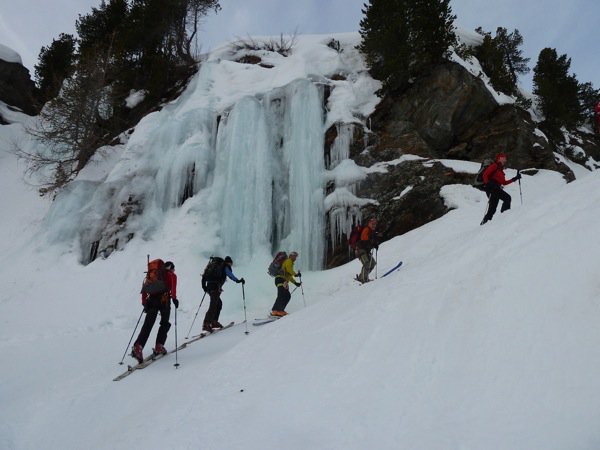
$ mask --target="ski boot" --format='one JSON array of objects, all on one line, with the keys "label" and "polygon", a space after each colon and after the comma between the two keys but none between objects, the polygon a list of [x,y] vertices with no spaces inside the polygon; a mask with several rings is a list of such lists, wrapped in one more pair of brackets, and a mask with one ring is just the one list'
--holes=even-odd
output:
[{"label": "ski boot", "polygon": [[139,363],[142,363],[144,358],[143,357],[143,350],[141,345],[136,343],[133,347],[132,350],[131,356],[136,359]]}]

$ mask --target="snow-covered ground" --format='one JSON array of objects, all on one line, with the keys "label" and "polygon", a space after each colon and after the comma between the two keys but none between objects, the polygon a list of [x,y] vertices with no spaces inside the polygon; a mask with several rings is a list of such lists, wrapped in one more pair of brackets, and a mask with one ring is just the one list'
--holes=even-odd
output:
[{"label": "snow-covered ground", "polygon": [[[247,280],[244,299],[240,285],[226,283],[221,322],[236,321],[239,325],[193,344],[116,383],[111,380],[125,369],[120,364],[141,312],[139,293],[148,254],[175,262],[178,280],[177,342],[184,342],[202,299],[200,275],[207,261],[206,250],[226,243],[199,210],[199,199],[161,210],[152,234],[138,234],[121,250],[83,267],[78,244],[55,236],[79,226],[75,217],[55,208],[49,221],[50,202],[23,181],[24,168],[10,151],[16,142],[26,145],[18,116],[13,124],[0,127],[0,236],[0,361],[0,449],[29,449],[300,449],[600,449],[600,353],[599,260],[600,174],[578,167],[576,181],[567,185],[558,173],[543,171],[522,179],[522,203],[518,185],[507,186],[514,208],[479,227],[487,203],[484,194],[466,185],[446,186],[442,192],[452,211],[438,220],[379,246],[377,275],[403,259],[404,265],[398,272],[362,286],[352,280],[361,267],[357,261],[329,271],[309,272],[302,251],[295,267],[303,272],[304,290],[295,290],[285,319],[258,328],[251,325],[253,319],[268,314],[276,291],[265,270],[270,260],[264,251],[251,254],[243,264],[234,264],[234,273]],[[121,164],[122,174],[131,168],[109,157],[85,173],[82,182],[110,177],[110,169]],[[213,70],[231,69],[231,81],[242,75],[240,69],[254,78],[259,68],[214,61]],[[139,127],[129,142],[150,142],[149,124],[161,122],[156,114]],[[355,80],[341,84],[342,100],[366,93]],[[189,104],[176,103],[160,115],[202,104],[201,98],[188,95]],[[456,170],[475,173],[479,164],[444,160]],[[288,73],[273,71],[272,88],[293,81]],[[198,332],[209,302],[205,298],[191,334]],[[308,69],[327,64],[314,52]],[[166,347],[175,347],[175,316]],[[70,199],[70,208],[85,205],[84,200]],[[231,98],[242,84],[230,83]],[[145,352],[154,344],[156,324]],[[383,163],[368,170],[385,170]],[[257,83],[270,84],[257,75]]]},{"label": "snow-covered ground", "polygon": [[[515,207],[483,227],[478,226],[485,207],[484,195],[467,186],[446,186],[443,194],[456,209],[439,220],[383,244],[379,250],[379,274],[402,258],[402,270],[361,287],[351,280],[360,267],[357,261],[333,270],[304,274],[304,299],[299,290],[294,293],[287,318],[259,328],[242,324],[194,344],[176,355],[181,367],[174,369],[175,354],[117,383],[111,379],[124,369],[118,365],[141,311],[138,293],[147,253],[174,260],[179,278],[178,340],[183,343],[201,300],[200,273],[205,263],[191,249],[193,240],[174,211],[163,234],[147,242],[135,241],[125,250],[83,268],[74,254],[44,243],[37,229],[48,205],[20,180],[21,169],[10,154],[2,153],[0,163],[2,196],[1,249],[0,339],[1,373],[0,447],[8,449],[125,448],[230,449],[398,449],[594,449],[599,447],[600,371],[599,242],[596,227],[600,217],[600,176],[594,172],[566,186],[557,173],[545,172],[523,178],[523,206],[516,185],[508,187]],[[233,271],[246,279],[245,300],[249,322],[268,313],[275,290],[265,272],[267,261],[258,259]],[[242,292],[238,284],[226,284],[222,321],[244,321]],[[193,331],[197,331],[208,303],[204,302]],[[175,328],[169,333],[168,348],[174,347]],[[296,265],[302,270],[302,254]]]}]

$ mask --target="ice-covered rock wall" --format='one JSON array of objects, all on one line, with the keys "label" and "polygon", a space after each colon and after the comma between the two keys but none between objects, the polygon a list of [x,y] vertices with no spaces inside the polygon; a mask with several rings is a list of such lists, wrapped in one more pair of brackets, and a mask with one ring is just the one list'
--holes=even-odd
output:
[{"label": "ice-covered rock wall", "polygon": [[[348,231],[362,201],[354,196],[353,185],[365,176],[363,171],[348,157],[354,123],[361,124],[379,100],[373,95],[379,86],[368,74],[355,48],[358,34],[348,34],[342,46],[348,53],[331,49],[323,36],[304,37],[289,57],[266,51],[259,54],[269,68],[239,62],[239,56],[224,48],[211,55],[179,98],[144,118],[132,133],[122,137],[122,145],[103,149],[73,183],[59,195],[46,222],[52,241],[77,241],[83,264],[122,247],[133,237],[151,240],[174,214],[189,223],[190,242],[203,242],[194,246],[206,257],[211,253],[234,255],[237,262],[249,261],[256,254],[273,254],[276,250],[299,251],[303,267],[316,270],[324,266],[328,231],[339,239]],[[324,142],[325,130],[338,122],[338,136],[325,162]],[[335,189],[326,196],[326,186],[334,183]]]}]

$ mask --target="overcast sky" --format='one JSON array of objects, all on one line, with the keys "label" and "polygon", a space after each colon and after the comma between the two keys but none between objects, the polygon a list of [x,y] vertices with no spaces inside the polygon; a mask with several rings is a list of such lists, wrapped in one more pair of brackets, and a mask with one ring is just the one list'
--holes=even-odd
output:
[{"label": "overcast sky", "polygon": [[[485,30],[494,31],[500,25],[510,30],[518,29],[524,37],[523,49],[526,57],[531,57],[530,68],[535,65],[540,50],[545,47],[556,48],[559,54],[567,54],[572,60],[571,69],[580,82],[591,81],[600,89],[600,28],[597,23],[600,19],[600,0],[451,0],[452,10],[457,17],[456,24],[471,30],[481,25]],[[203,50],[208,50],[223,42],[250,35],[269,35],[290,34],[297,30],[299,34],[321,34],[352,31],[358,31],[364,0],[221,0],[222,11],[216,15],[212,14],[205,19],[200,36]],[[78,15],[88,13],[92,6],[100,5],[100,0],[0,0],[0,42],[20,53],[24,64],[32,73],[41,47],[50,44],[61,32],[74,33]],[[523,80],[524,84],[530,84],[531,74]]]}]

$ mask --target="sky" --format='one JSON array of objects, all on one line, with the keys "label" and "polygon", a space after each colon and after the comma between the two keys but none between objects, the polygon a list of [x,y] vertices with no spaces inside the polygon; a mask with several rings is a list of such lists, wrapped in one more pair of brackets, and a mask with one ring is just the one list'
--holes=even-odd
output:
[{"label": "sky", "polygon": [[[163,193],[185,175],[185,166],[177,161],[189,153],[202,154],[202,136],[213,137],[207,124],[220,115],[219,138],[252,140],[256,132],[246,132],[258,115],[248,105],[272,105],[283,116],[295,108],[277,108],[273,97],[288,89],[287,99],[296,100],[309,75],[320,84],[332,73],[349,73],[348,79],[332,81],[326,116],[333,121],[355,111],[360,118],[377,103],[376,90],[354,49],[356,35],[347,35],[343,54],[335,54],[320,38],[300,38],[291,56],[270,55],[271,68],[236,63],[226,51],[212,55],[179,98],[139,122],[125,144],[103,150],[53,204],[24,182],[24,165],[11,150],[17,142],[31,152],[38,146],[25,131],[36,119],[11,110],[10,125],[0,125],[0,235],[11,237],[0,241],[0,448],[9,450],[62,449],[343,450],[383,449],[590,450],[600,449],[600,351],[599,260],[600,174],[564,159],[578,179],[568,185],[560,173],[541,170],[505,187],[513,207],[480,227],[487,201],[484,194],[468,185],[446,185],[439,192],[451,211],[439,219],[380,244],[372,282],[361,286],[352,279],[361,267],[357,260],[328,271],[308,271],[305,251],[300,253],[294,268],[302,271],[303,289],[294,291],[285,318],[264,326],[253,327],[254,319],[268,315],[276,290],[266,271],[270,258],[255,251],[245,263],[233,253],[235,275],[246,278],[245,290],[230,281],[224,285],[221,323],[236,321],[236,326],[195,343],[173,355],[172,349],[199,331],[209,301],[203,300],[199,276],[207,262],[206,249],[221,249],[233,237],[215,229],[215,212],[224,216],[225,204],[210,205],[210,186],[202,187],[180,207],[148,208],[124,227],[136,230],[150,214],[158,225],[150,233],[138,233],[119,251],[86,265],[79,264],[79,238],[65,238],[70,229],[83,229],[90,219],[100,227],[102,208],[112,211],[120,204],[119,194],[140,185],[151,199],[150,184]],[[142,314],[139,292],[148,254],[175,261],[180,309],[171,312],[166,357],[118,382],[112,380],[134,361],[126,355]],[[230,157],[233,174],[252,187],[249,167],[262,168],[264,164],[237,157]],[[439,163],[475,177],[477,162],[444,160]],[[409,160],[416,164],[420,157],[407,156],[363,169],[381,172]],[[325,115],[321,103],[300,109],[307,115]],[[239,235],[252,224],[237,217],[232,225]],[[144,351],[150,353],[158,329],[156,323]],[[216,164],[212,166],[214,187],[223,180]],[[401,269],[384,278],[380,276],[402,259]],[[292,174],[305,174],[306,164],[292,164]],[[231,185],[233,203],[243,189]],[[290,133],[285,140],[300,139],[301,133]],[[514,168],[506,168],[507,178],[516,175]]]},{"label": "sky", "polygon": [[[591,81],[596,88],[600,88],[600,30],[596,21],[600,14],[600,2],[593,0],[495,0],[492,7],[488,0],[452,0],[451,5],[459,25],[472,30],[481,25],[485,30],[494,31],[499,25],[511,30],[518,29],[524,37],[524,55],[531,58],[530,67],[534,66],[540,50],[546,47],[556,48],[559,54],[566,54],[572,58],[571,71],[576,74],[580,82]],[[202,50],[209,50],[224,42],[249,35],[276,35],[297,32],[302,34],[358,31],[364,0],[300,0],[293,2],[282,0],[221,0],[222,11],[206,18],[201,36]],[[32,71],[41,47],[49,44],[62,32],[73,33],[77,17],[90,11],[91,7],[99,4],[99,0],[57,0],[50,2],[43,0],[0,0],[0,42],[16,50],[21,56],[26,67]],[[531,84],[531,74],[523,78],[524,87]]]}]

